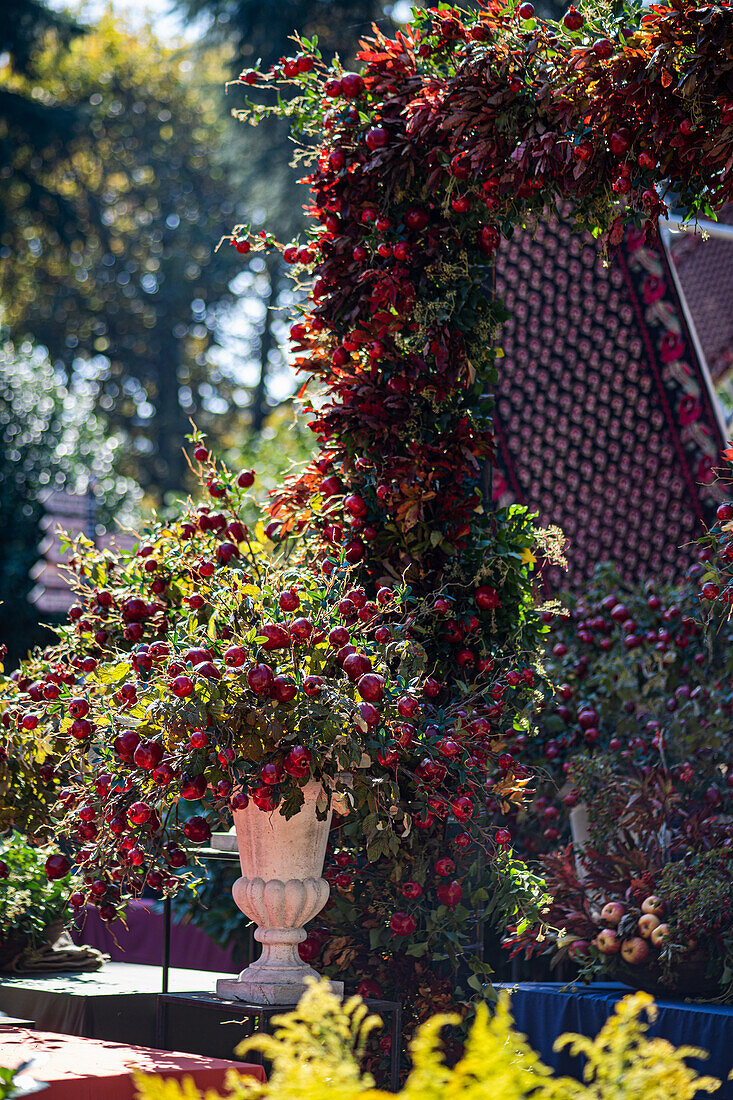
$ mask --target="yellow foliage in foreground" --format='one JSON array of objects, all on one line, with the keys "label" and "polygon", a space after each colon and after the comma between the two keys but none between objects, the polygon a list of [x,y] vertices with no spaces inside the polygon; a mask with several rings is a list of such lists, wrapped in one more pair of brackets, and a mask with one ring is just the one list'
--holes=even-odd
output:
[{"label": "yellow foliage in foreground", "polygon": [[[690,1057],[707,1057],[706,1053],[691,1047],[676,1048],[664,1039],[646,1037],[645,1013],[652,1021],[657,1014],[652,996],[638,992],[621,1000],[595,1039],[569,1034],[557,1039],[555,1049],[568,1048],[587,1057],[583,1083],[564,1077],[556,1078],[529,1045],[525,1037],[514,1031],[508,997],[503,994],[492,1016],[485,1005],[479,1005],[461,1060],[451,1069],[443,1061],[440,1039],[441,1028],[458,1022],[458,1017],[439,1015],[420,1026],[410,1046],[413,1066],[399,1100],[639,1100],[690,1100],[701,1092],[714,1092],[721,1083],[715,1078],[698,1076],[684,1061]],[[137,1075],[138,1100],[324,1100],[393,1100],[394,1094],[375,1089],[372,1076],[361,1072],[360,1063],[369,1033],[381,1024],[357,996],[342,1004],[326,984],[313,982],[296,1009],[275,1019],[276,1029],[272,1036],[259,1034],[237,1047],[239,1056],[255,1048],[273,1062],[269,1082],[263,1085],[232,1070],[227,1080],[227,1094],[200,1093],[189,1078],[182,1083]]]}]

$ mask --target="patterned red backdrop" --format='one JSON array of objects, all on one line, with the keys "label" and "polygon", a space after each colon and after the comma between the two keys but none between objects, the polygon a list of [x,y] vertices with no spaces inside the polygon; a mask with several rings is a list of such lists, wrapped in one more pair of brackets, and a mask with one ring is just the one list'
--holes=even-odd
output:
[{"label": "patterned red backdrop", "polygon": [[570,220],[552,217],[526,232],[519,233],[503,246],[497,261],[496,290],[512,314],[500,333],[504,354],[497,404],[500,471],[494,474],[494,499],[502,503],[517,499],[537,509],[542,523],[562,526],[569,541],[569,576],[553,572],[547,578],[549,585],[580,583],[598,561],[611,560],[629,577],[680,576],[694,555],[685,547],[712,515],[721,493],[711,480],[723,442],[714,396],[696,359],[661,244],[650,245],[634,235],[604,260],[596,241],[575,231]]}]

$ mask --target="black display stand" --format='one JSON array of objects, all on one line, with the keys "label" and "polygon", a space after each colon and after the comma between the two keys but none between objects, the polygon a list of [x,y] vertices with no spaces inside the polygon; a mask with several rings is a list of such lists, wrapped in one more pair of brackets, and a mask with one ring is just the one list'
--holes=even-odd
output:
[{"label": "black display stand", "polygon": [[[158,996],[157,1009],[156,1048],[162,1050],[172,1049],[193,1053],[206,1053],[195,1049],[197,1029],[200,1025],[202,1011],[217,1018],[221,1024],[234,1024],[239,1026],[238,1035],[231,1044],[232,1048],[244,1039],[258,1032],[269,1032],[271,1019],[288,1011],[285,1006],[263,1006],[237,1000],[228,1000],[209,992],[164,993]],[[398,1002],[366,998],[365,1003],[370,1011],[381,1016],[391,1041],[389,1086],[394,1091],[399,1091],[402,1019],[402,1005]],[[255,1050],[247,1053],[247,1061],[262,1064],[262,1056]],[[171,1028],[171,1018],[176,1015],[176,1028]]]},{"label": "black display stand", "polygon": [[[157,997],[161,994],[161,967],[130,963],[107,962],[99,971],[0,976],[0,1012],[12,1017],[34,1021],[33,1026],[39,1030],[141,1046],[153,1046],[155,1040]],[[175,992],[200,990],[203,983],[214,987],[218,978],[232,976],[173,968],[170,972],[170,984]],[[232,1045],[223,1048],[219,1057],[231,1057]],[[216,1031],[212,1028],[213,1035],[206,1036],[207,1041],[216,1041]]]}]

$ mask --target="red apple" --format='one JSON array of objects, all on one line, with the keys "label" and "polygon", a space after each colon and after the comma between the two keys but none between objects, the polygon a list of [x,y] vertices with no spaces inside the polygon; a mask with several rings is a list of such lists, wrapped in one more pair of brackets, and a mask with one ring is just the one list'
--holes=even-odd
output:
[{"label": "red apple", "polygon": [[658,923],[651,933],[651,943],[656,947],[660,947],[668,937],[670,932],[669,925],[665,923]]},{"label": "red apple", "polygon": [[450,883],[441,883],[436,889],[438,900],[449,908],[455,908],[461,900],[463,893],[460,883],[453,879]]},{"label": "red apple", "polygon": [[114,738],[114,749],[121,760],[127,763],[132,763],[135,749],[140,745],[140,734],[136,734],[134,729],[125,729],[123,734],[118,737]]},{"label": "red apple", "polygon": [[283,611],[290,612],[297,610],[300,604],[299,596],[293,588],[282,592],[279,598],[279,605]]},{"label": "red apple", "polygon": [[193,816],[184,823],[183,831],[188,840],[194,843],[204,843],[210,839],[211,835],[211,830],[206,819],[200,816]]},{"label": "red apple", "polygon": [[267,651],[289,648],[290,644],[290,636],[287,630],[281,624],[263,624],[258,629],[258,636],[266,639],[262,644],[262,648]]},{"label": "red apple", "polygon": [[494,588],[488,585],[484,585],[475,590],[475,600],[478,607],[482,610],[490,610],[498,608],[501,604],[498,594]]},{"label": "red apple", "polygon": [[65,877],[69,872],[71,868],[70,862],[64,855],[57,853],[48,856],[45,863],[45,869],[46,875],[49,880],[57,880]]},{"label": "red apple", "polygon": [[314,675],[309,675],[304,678],[302,686],[305,694],[311,697],[318,695],[322,690],[324,681],[322,677]]},{"label": "red apple", "polygon": [[621,946],[621,942],[615,929],[609,928],[604,928],[598,935],[594,941],[600,952],[605,955],[610,955],[617,954],[620,950]]},{"label": "red apple", "polygon": [[624,961],[631,965],[639,965],[643,963],[648,959],[649,953],[649,946],[645,940],[639,937],[633,937],[624,941],[621,948],[621,955]]},{"label": "red apple", "polygon": [[657,895],[652,895],[643,900],[641,907],[642,913],[647,914],[651,914],[660,918],[664,915],[665,909],[665,904]]},{"label": "red apple", "polygon": [[134,753],[133,759],[135,764],[142,769],[149,770],[155,769],[162,759],[164,751],[162,745],[158,742],[150,740],[141,740]]},{"label": "red apple", "polygon": [[273,681],[273,695],[277,702],[284,704],[291,701],[297,693],[297,686],[291,677],[283,676],[276,676]]},{"label": "red apple", "polygon": [[150,819],[152,815],[152,809],[145,801],[137,801],[128,807],[127,815],[130,821],[134,824],[141,825],[147,823]]},{"label": "red apple", "polygon": [[368,673],[361,676],[357,683],[357,688],[362,698],[368,702],[377,703],[382,700],[384,693],[384,688],[385,682],[384,677],[372,673]]},{"label": "red apple", "polygon": [[582,959],[589,954],[590,944],[585,939],[577,938],[569,945],[568,952],[569,958],[575,961]]},{"label": "red apple", "polygon": [[206,791],[207,783],[206,777],[203,773],[194,777],[186,775],[182,777],[180,785],[180,793],[182,798],[186,800],[198,800],[202,798]]},{"label": "red apple", "polygon": [[312,757],[310,751],[305,747],[301,745],[295,745],[290,750],[285,757],[283,763],[283,768],[285,772],[293,777],[298,778],[304,777],[309,774]]},{"label": "red apple", "polygon": [[626,911],[624,906],[618,902],[607,902],[604,906],[601,912],[601,921],[605,924],[613,926],[617,926],[620,922]]},{"label": "red apple", "polygon": [[355,683],[368,673],[371,673],[371,663],[366,656],[355,651],[347,655],[343,662],[342,667],[351,681]]},{"label": "red apple", "polygon": [[269,694],[272,689],[274,682],[274,674],[272,668],[268,665],[264,663],[260,663],[251,667],[247,673],[247,682],[251,690],[258,695]]},{"label": "red apple", "polygon": [[416,928],[416,922],[413,916],[403,911],[398,911],[393,913],[390,919],[390,927],[393,933],[398,936],[407,936],[412,934]]},{"label": "red apple", "polygon": [[652,933],[661,923],[658,917],[651,913],[646,913],[638,920],[638,930],[641,936],[645,939],[650,939]]},{"label": "red apple", "polygon": [[280,764],[271,762],[264,764],[260,770],[260,777],[263,783],[269,785],[276,785],[282,780],[283,770]]}]

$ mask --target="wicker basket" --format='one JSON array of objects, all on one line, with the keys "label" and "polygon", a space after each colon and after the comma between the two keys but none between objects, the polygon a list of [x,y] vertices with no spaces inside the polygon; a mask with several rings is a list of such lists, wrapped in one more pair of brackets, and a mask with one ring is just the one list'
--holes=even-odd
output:
[{"label": "wicker basket", "polygon": [[709,956],[703,952],[697,952],[678,964],[673,974],[666,976],[659,966],[633,967],[622,965],[619,969],[617,979],[631,987],[645,991],[659,997],[671,997],[710,999],[719,997],[721,993],[719,966],[716,973],[711,967]]},{"label": "wicker basket", "polygon": [[[8,969],[16,958],[31,946],[31,939],[28,935],[21,932],[12,934],[0,942],[0,971]],[[55,944],[64,929],[64,921],[60,920],[54,922],[46,928],[43,937],[43,943],[49,946]]]}]

